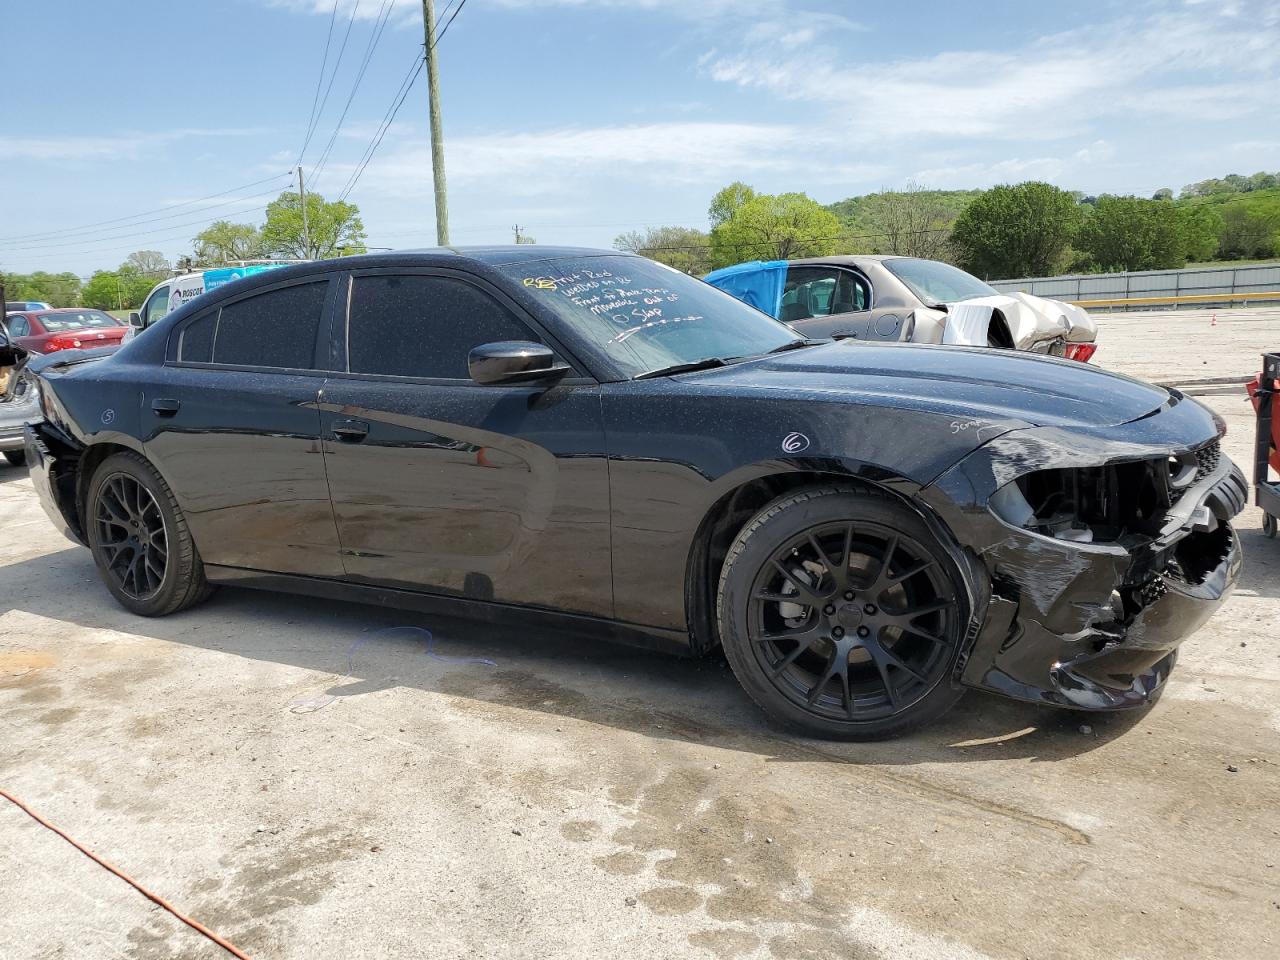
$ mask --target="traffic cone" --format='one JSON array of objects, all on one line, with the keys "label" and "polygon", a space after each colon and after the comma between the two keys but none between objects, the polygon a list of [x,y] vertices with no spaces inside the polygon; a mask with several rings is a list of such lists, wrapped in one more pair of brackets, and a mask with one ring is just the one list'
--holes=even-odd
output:
[{"label": "traffic cone", "polygon": [[1216,312],[1211,313],[1211,327],[1217,327],[1216,316]]}]

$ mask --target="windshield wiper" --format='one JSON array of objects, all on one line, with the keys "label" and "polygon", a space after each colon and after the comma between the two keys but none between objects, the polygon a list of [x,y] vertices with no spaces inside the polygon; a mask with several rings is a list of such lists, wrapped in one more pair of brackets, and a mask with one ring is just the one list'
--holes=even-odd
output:
[{"label": "windshield wiper", "polygon": [[634,377],[635,380],[659,377],[680,373],[726,366],[731,361],[718,357],[711,357],[700,360],[672,365],[645,372]]},{"label": "windshield wiper", "polygon": [[804,339],[783,344],[766,352],[766,355],[779,353],[791,350],[798,349],[821,344],[827,341],[819,339]]}]

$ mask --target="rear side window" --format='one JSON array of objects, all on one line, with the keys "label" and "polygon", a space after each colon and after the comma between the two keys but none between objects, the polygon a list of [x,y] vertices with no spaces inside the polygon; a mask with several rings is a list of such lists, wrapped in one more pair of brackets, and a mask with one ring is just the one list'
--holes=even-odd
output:
[{"label": "rear side window", "polygon": [[182,333],[179,349],[179,359],[184,362],[207,363],[212,361],[214,337],[218,315],[216,310],[197,319],[185,327]]},{"label": "rear side window", "polygon": [[462,281],[450,278],[425,276],[371,276],[354,278],[351,300],[348,340],[350,372],[424,378],[469,379],[467,358],[471,349],[481,344],[507,340],[541,340],[533,331],[488,295]]},{"label": "rear side window", "polygon": [[241,300],[224,307],[220,310],[213,342],[213,362],[223,364],[309,369],[314,366],[315,347],[328,285],[328,280],[276,289]]}]

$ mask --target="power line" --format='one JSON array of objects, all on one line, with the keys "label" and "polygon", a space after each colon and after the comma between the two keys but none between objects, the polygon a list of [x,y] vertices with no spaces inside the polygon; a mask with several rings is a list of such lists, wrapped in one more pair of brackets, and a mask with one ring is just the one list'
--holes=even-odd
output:
[{"label": "power line", "polygon": [[[80,239],[68,240],[51,243],[27,244],[23,246],[21,251],[14,251],[20,254],[28,250],[42,251],[55,248],[74,247],[86,244],[91,247],[100,243],[145,236],[166,230],[172,227],[200,225],[219,219],[221,215],[214,215],[178,224],[169,224],[165,226],[141,231],[133,231],[91,239]],[[276,194],[276,189],[238,198],[237,202],[245,202]]]},{"label": "power line", "polygon": [[[393,97],[393,104],[384,116],[383,120],[340,194],[339,199],[344,200],[351,194],[368,164],[372,159],[425,64],[425,60],[415,55],[415,61],[409,73]],[[442,40],[447,30],[464,6],[467,0],[461,0],[442,27],[435,33],[431,45],[433,49]],[[455,0],[451,0],[442,13],[442,18],[448,13]]]},{"label": "power line", "polygon": [[[73,234],[94,227],[110,224],[121,223],[151,214],[193,205],[273,181],[292,176],[287,173],[282,173],[200,198],[160,207],[127,216],[93,222],[75,227],[63,228],[58,230],[20,235],[0,239],[0,243],[51,238],[67,234]],[[184,211],[182,215],[193,211]]]},{"label": "power line", "polygon": [[354,189],[364,171],[393,122],[400,107],[404,102],[425,65],[423,59],[415,53],[414,62],[410,71],[406,76],[397,92],[398,99],[393,99],[393,103],[385,114],[374,136],[340,194],[339,199],[344,201]]},{"label": "power line", "polygon": [[[450,26],[454,20],[465,6],[467,0],[461,0],[452,15],[439,31],[433,42],[432,47],[436,46],[443,38]],[[446,6],[444,13],[440,14],[442,19],[448,11],[448,6]]]},{"label": "power line", "polygon": [[311,138],[315,123],[317,106],[319,99],[320,89],[323,84],[339,0],[334,0],[327,32],[325,47],[320,70],[313,95],[313,101],[308,121],[307,132],[298,159],[298,165],[300,165]]},{"label": "power line", "polygon": [[351,91],[318,163],[314,166],[311,174],[313,181],[318,181],[321,172],[325,166],[368,67],[391,13],[391,0],[384,0],[375,18],[374,28],[354,80]]},{"label": "power line", "polygon": [[[80,234],[73,234],[69,243],[47,242],[61,238],[55,237],[33,241],[6,240],[0,241],[0,245],[16,245],[26,249],[30,248],[37,249],[70,245],[93,240],[93,235],[129,227],[130,229],[150,223],[155,223],[204,212],[222,207],[243,203],[247,200],[275,193],[278,187],[258,194],[226,200],[196,209],[186,210],[164,216],[135,221],[127,224],[99,228]],[[126,233],[119,236],[131,235]]]},{"label": "power line", "polygon": [[[335,63],[318,110],[314,115],[309,125],[303,149],[303,154],[320,121],[327,103],[331,91],[341,65],[342,59],[362,0],[356,0],[341,43]],[[300,153],[298,166],[303,161]]]}]

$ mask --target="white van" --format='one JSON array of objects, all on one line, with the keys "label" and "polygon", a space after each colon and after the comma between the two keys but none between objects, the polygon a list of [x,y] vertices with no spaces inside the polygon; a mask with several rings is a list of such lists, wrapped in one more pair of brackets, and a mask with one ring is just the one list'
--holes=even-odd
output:
[{"label": "white van", "polygon": [[263,263],[210,269],[174,277],[156,285],[147,296],[139,311],[129,314],[130,336],[144,330],[164,316],[203,293],[242,277],[288,265],[287,263]]}]

